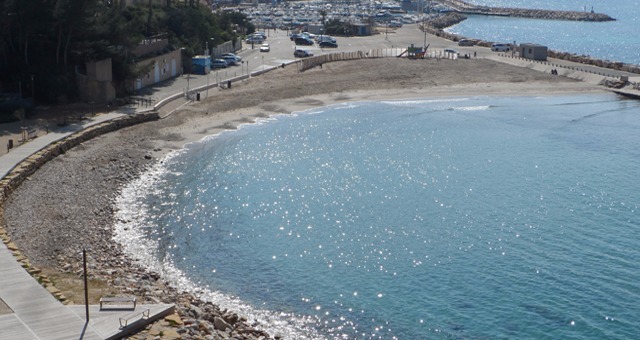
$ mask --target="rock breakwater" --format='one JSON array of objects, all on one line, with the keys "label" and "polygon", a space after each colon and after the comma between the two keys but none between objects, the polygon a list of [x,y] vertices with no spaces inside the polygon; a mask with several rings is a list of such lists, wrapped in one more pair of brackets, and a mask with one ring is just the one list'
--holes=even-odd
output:
[{"label": "rock breakwater", "polygon": [[[458,13],[453,12],[432,20],[426,21],[423,30],[430,34],[456,42],[464,39],[473,41],[474,45],[490,48],[494,42],[462,36],[444,31],[443,29],[456,24],[466,19],[466,17]],[[589,65],[625,72],[640,74],[640,65],[629,64],[625,63],[594,58],[586,55],[580,55],[573,53],[560,51],[548,50],[547,55],[549,58],[553,58]]]},{"label": "rock breakwater", "polygon": [[583,11],[570,11],[556,10],[534,9],[512,8],[493,7],[483,6],[478,6],[457,0],[439,0],[440,3],[449,7],[455,11],[464,14],[503,16],[555,20],[584,21],[600,22],[617,20],[606,14]]}]

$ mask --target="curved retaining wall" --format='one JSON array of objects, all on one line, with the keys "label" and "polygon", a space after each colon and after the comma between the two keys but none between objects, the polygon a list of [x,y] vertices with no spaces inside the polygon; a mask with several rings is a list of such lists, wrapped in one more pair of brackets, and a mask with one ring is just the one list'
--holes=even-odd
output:
[{"label": "curved retaining wall", "polygon": [[156,120],[160,118],[157,112],[153,111],[142,113],[118,118],[86,128],[51,144],[30,156],[22,162],[12,169],[10,173],[0,180],[0,206],[4,202],[13,191],[29,176],[47,162],[61,154],[86,141],[106,133],[118,130],[122,128],[145,122]]}]

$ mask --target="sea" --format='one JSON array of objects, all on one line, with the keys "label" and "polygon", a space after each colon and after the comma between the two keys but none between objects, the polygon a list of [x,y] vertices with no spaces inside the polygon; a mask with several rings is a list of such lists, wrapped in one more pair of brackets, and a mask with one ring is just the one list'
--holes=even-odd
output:
[{"label": "sea", "polygon": [[344,103],[266,119],[206,138],[172,154],[125,188],[118,199],[116,238],[132,256],[176,286],[261,323],[271,335],[291,339],[635,339],[640,333],[640,239],[640,102],[608,93],[538,96],[466,96]]},{"label": "sea", "polygon": [[594,12],[607,14],[617,20],[606,22],[587,22],[531,19],[475,15],[470,15],[467,20],[447,29],[447,31],[468,37],[497,42],[510,43],[535,43],[547,46],[552,50],[590,56],[594,58],[640,65],[640,57],[640,0],[465,0],[469,3],[486,6],[499,7],[510,7],[536,9],[545,9]]}]

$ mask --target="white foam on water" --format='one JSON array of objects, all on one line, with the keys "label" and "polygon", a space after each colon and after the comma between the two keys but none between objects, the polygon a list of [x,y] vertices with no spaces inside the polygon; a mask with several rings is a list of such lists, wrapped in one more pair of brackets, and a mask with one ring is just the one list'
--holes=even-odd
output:
[{"label": "white foam on water", "polygon": [[273,336],[279,335],[289,339],[305,338],[310,339],[323,339],[312,327],[317,321],[313,316],[299,316],[288,313],[277,312],[257,308],[246,303],[237,297],[224,294],[215,290],[215,287],[204,287],[188,279],[184,273],[175,267],[171,258],[159,258],[159,242],[151,237],[148,232],[158,227],[148,220],[149,208],[142,199],[150,193],[157,193],[163,181],[163,177],[167,174],[165,163],[184,151],[178,151],[170,154],[138,178],[127,185],[116,199],[116,206],[114,230],[114,240],[122,245],[126,254],[136,261],[139,265],[148,270],[159,274],[172,286],[180,291],[189,292],[202,299],[214,303],[223,309],[227,309],[246,317],[249,323],[257,322],[261,328]]}]

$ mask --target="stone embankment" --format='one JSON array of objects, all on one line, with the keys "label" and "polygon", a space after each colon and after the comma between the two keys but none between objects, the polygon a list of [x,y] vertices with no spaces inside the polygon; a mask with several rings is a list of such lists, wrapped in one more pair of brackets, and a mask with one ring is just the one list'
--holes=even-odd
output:
[{"label": "stone embankment", "polygon": [[75,147],[83,142],[104,134],[110,132],[129,126],[153,120],[159,119],[158,112],[149,112],[149,113],[127,116],[96,125],[83,130],[60,141],[53,143],[26,159],[14,169],[6,176],[0,180],[0,205],[5,201],[12,191],[16,188],[27,178],[37,170],[44,164],[56,157]]},{"label": "stone embankment", "polygon": [[[426,21],[424,29],[430,34],[456,42],[460,40],[465,39],[473,41],[475,46],[490,47],[494,42],[470,38],[443,31],[443,29],[454,25],[466,19],[465,15],[455,12],[451,12],[440,17]],[[618,62],[593,58],[589,56],[576,54],[567,52],[548,50],[547,55],[552,58],[605,68],[625,72],[640,74],[640,65],[629,64]]]},{"label": "stone embankment", "polygon": [[612,21],[617,20],[606,14],[583,11],[572,11],[552,10],[534,9],[512,8],[508,8],[481,6],[474,5],[458,0],[439,0],[440,3],[447,6],[460,13],[465,14],[487,15],[516,17],[542,19],[580,21],[591,21],[595,22]]},{"label": "stone embankment", "polygon": [[455,12],[449,12],[442,16],[432,18],[425,22],[426,25],[434,29],[428,33],[439,32],[443,29],[457,24],[467,19],[465,15]]}]

